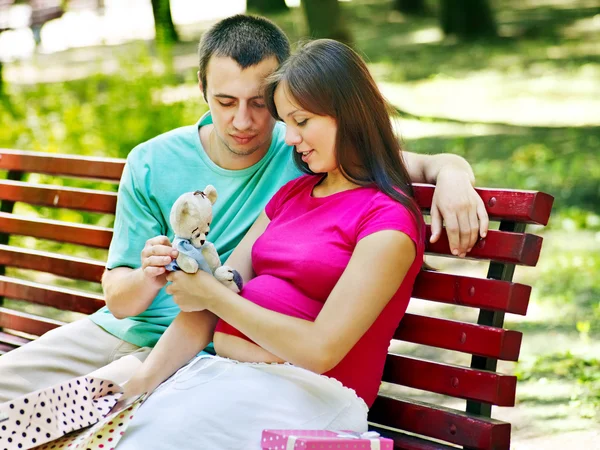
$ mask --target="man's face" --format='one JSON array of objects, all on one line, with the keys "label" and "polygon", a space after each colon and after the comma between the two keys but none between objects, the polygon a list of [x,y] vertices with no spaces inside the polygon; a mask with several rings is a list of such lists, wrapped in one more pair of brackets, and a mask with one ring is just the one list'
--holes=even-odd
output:
[{"label": "man's face", "polygon": [[262,61],[257,65],[242,69],[233,58],[213,56],[208,62],[206,81],[206,96],[211,111],[215,131],[220,142],[228,150],[238,156],[249,156],[258,151],[266,153],[269,147],[272,133],[275,122],[267,109],[260,91],[263,80],[278,67],[277,59],[273,56]]}]

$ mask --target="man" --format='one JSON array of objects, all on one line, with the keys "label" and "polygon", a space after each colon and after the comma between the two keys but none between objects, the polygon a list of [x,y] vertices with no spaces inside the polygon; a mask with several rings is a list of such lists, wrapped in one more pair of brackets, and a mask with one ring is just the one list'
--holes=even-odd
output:
[{"label": "man", "polygon": [[[180,310],[164,289],[166,282],[165,266],[178,254],[171,248],[169,237],[174,236],[168,221],[171,206],[181,193],[204,188],[209,183],[216,187],[219,198],[214,206],[209,240],[214,243],[224,262],[275,192],[288,181],[301,175],[292,162],[292,149],[284,143],[285,125],[274,121],[265,106],[260,90],[263,80],[289,56],[289,42],[281,30],[266,19],[241,15],[222,20],[204,35],[199,47],[200,65],[198,74],[199,86],[211,110],[197,124],[170,131],[136,147],[130,154],[120,183],[114,232],[103,282],[107,306],[89,317],[52,331],[37,340],[0,358],[0,402],[67,379],[88,373],[127,354],[143,359]],[[487,229],[487,216],[482,202],[472,188],[473,176],[468,162],[454,155],[423,156],[404,153],[413,182],[438,182],[432,209],[433,240],[440,236],[442,215],[451,234],[450,241],[454,253],[462,257]]]}]

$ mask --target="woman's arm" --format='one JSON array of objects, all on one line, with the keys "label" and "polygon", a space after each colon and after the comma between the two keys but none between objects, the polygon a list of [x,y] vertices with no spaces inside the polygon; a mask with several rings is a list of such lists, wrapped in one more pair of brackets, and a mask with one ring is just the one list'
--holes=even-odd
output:
[{"label": "woman's arm", "polygon": [[270,222],[269,218],[264,211],[259,216],[241,241],[224,264],[237,270],[245,283],[252,279],[255,275],[253,271],[251,256],[252,247],[256,241],[262,234]]},{"label": "woman's arm", "polygon": [[174,373],[208,345],[212,338],[217,319],[210,311],[205,310],[186,313],[182,312],[178,315],[165,332],[142,365],[124,387],[125,392],[123,398],[132,397],[147,392],[151,392],[161,383]]},{"label": "woman's arm", "polygon": [[375,321],[381,312],[398,289],[416,256],[415,244],[408,236],[398,231],[387,230],[374,233],[360,240],[356,246],[349,263],[318,316],[314,322],[292,317],[263,308],[226,289],[207,274],[198,274],[191,277],[175,273],[169,275],[171,294],[182,309],[207,308],[243,333],[263,348],[282,359],[296,365],[318,373],[324,373],[337,365]]},{"label": "woman's arm", "polygon": [[[146,392],[151,392],[160,384],[207,346],[212,338],[218,318],[208,310],[203,311],[183,312],[179,314],[160,339],[144,363],[125,386],[125,396],[130,397]],[[245,281],[253,278],[251,259],[251,250],[254,243],[267,227],[269,220],[264,211],[257,219],[248,232],[225,263],[239,271]]]}]

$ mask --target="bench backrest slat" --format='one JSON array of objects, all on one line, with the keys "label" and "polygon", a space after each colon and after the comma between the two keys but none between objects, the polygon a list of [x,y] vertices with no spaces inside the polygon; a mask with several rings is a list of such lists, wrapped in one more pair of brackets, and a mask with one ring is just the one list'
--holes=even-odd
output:
[{"label": "bench backrest slat", "polygon": [[383,381],[435,393],[502,406],[514,406],[516,387],[516,377],[500,374],[495,372],[478,370],[401,355],[390,354],[387,359],[384,370]]},{"label": "bench backrest slat", "polygon": [[0,245],[0,266],[8,266],[23,269],[34,270],[82,281],[100,282],[105,266],[103,262],[68,256],[60,255],[53,253],[4,245]]},{"label": "bench backrest slat", "polygon": [[17,347],[30,342],[30,340],[19,336],[17,336],[3,332],[0,331],[0,342],[9,344],[13,346],[13,347]]},{"label": "bench backrest slat", "polygon": [[488,418],[484,419],[462,412],[440,406],[433,408],[428,404],[415,401],[403,400],[394,400],[383,397],[378,397],[369,415],[370,419],[378,423],[385,423],[389,426],[403,429],[413,433],[428,435],[433,438],[464,446],[469,448],[486,449],[509,448],[511,426],[507,423]]},{"label": "bench backrest slat", "polygon": [[34,184],[18,181],[0,180],[0,200],[28,203],[32,205],[71,209],[83,211],[113,214],[115,212],[117,197],[117,193],[113,192],[105,192],[89,189],[81,189],[58,186]]},{"label": "bench backrest slat", "polygon": [[[542,192],[517,190],[503,189],[495,189],[477,188],[476,190],[484,202],[488,214],[492,220],[507,220],[531,224],[547,225],[549,219],[554,197]],[[431,206],[434,190],[434,186],[415,184],[415,196],[421,208],[428,210]]]},{"label": "bench backrest slat", "polygon": [[15,311],[4,307],[0,307],[0,328],[20,331],[32,335],[40,336],[47,332],[64,324],[63,322],[26,313]]},{"label": "bench backrest slat", "polygon": [[0,232],[12,235],[28,236],[41,239],[45,239],[105,249],[109,247],[112,236],[112,230],[104,227],[63,222],[49,219],[23,217],[8,213],[0,212]]},{"label": "bench backrest slat", "polygon": [[526,314],[531,292],[530,286],[512,282],[479,278],[428,271],[421,271],[417,277],[413,291],[413,297],[437,302],[484,309],[508,312],[522,315]]},{"label": "bench backrest slat", "polygon": [[47,285],[4,276],[0,276],[0,296],[26,301],[46,306],[50,306],[63,310],[90,314],[103,307],[105,303],[101,296],[95,294],[77,291],[71,289]]},{"label": "bench backrest slat", "polygon": [[0,149],[0,169],[29,173],[34,173],[85,178],[110,180],[119,181],[124,167],[124,160],[113,158],[90,157],[73,155],[57,154],[5,149]]},{"label": "bench backrest slat", "polygon": [[[540,254],[542,242],[542,238],[535,235],[523,233],[513,233],[495,230],[489,230],[485,239],[478,242],[467,256],[470,259],[477,259],[492,260],[505,263],[532,266],[536,265]],[[445,229],[441,234],[439,240],[432,244],[428,242],[431,235],[430,226],[427,226],[427,238],[426,252],[430,254],[445,255],[450,256],[451,252],[447,236]]]},{"label": "bench backrest slat", "polygon": [[407,313],[401,322],[394,336],[398,340],[471,354],[516,362],[519,356],[522,336],[520,332],[444,319],[423,316]]}]

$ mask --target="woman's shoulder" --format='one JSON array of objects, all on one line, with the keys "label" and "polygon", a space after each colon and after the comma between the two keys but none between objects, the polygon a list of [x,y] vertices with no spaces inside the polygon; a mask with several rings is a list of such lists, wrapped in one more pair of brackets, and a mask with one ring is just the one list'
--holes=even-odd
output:
[{"label": "woman's shoulder", "polygon": [[[375,188],[369,188],[369,201],[365,203],[359,223],[360,234],[369,234],[376,231],[387,229],[393,229],[404,232],[416,242],[420,240],[424,233],[422,217],[417,205],[412,198],[407,196],[401,192],[397,192],[406,198],[406,203],[402,203],[379,189]],[[412,203],[415,205],[414,209],[408,206]]]}]

